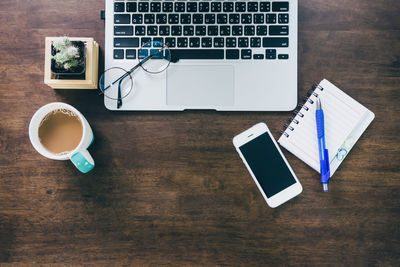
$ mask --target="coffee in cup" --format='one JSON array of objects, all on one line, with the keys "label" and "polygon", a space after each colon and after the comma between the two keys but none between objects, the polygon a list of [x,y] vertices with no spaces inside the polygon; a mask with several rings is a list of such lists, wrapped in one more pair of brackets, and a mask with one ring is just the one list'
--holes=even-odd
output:
[{"label": "coffee in cup", "polygon": [[52,111],[45,116],[40,123],[38,131],[39,138],[40,142],[46,149],[52,153],[57,154],[64,154],[68,153],[76,148],[79,144],[82,138],[83,132],[83,128],[82,123],[77,115],[71,111],[66,109],[57,109]]}]

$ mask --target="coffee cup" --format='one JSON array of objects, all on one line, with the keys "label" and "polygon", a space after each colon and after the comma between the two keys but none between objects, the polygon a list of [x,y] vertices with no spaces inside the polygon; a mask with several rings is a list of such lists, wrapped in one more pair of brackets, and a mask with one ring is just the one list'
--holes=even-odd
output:
[{"label": "coffee cup", "polygon": [[34,148],[42,155],[47,158],[55,160],[71,160],[81,173],[86,173],[93,169],[95,164],[93,159],[87,150],[94,140],[94,136],[91,127],[85,118],[77,109],[70,105],[59,102],[47,104],[36,111],[31,120],[29,126],[29,134],[30,140]]}]

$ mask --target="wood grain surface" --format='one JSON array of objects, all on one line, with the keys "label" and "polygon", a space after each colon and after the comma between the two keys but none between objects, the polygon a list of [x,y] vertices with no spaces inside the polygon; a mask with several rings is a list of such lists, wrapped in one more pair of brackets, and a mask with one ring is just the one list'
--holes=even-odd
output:
[{"label": "wood grain surface", "polygon": [[[276,137],[291,112],[225,112],[203,111],[169,112],[110,112],[104,108],[102,97],[95,92],[81,91],[56,91],[43,84],[43,77],[45,36],[93,36],[99,43],[104,56],[104,22],[98,17],[105,1],[49,0],[0,0],[0,263],[44,263],[108,265],[172,265],[176,266],[191,265],[266,266],[297,265],[365,266],[369,265],[400,266],[400,50],[400,0],[357,0],[351,1],[299,0],[299,102],[312,84],[326,78],[374,112],[376,117],[333,177],[328,194],[322,192],[318,174],[284,149],[284,153],[305,189],[300,196],[276,209],[268,207],[235,151],[231,140],[234,135],[261,121],[266,122]],[[96,140],[90,150],[96,162],[95,170],[86,175],[79,173],[69,161],[53,161],[40,156],[29,143],[28,126],[31,117],[40,106],[56,101],[68,102],[82,112],[93,128]]]}]

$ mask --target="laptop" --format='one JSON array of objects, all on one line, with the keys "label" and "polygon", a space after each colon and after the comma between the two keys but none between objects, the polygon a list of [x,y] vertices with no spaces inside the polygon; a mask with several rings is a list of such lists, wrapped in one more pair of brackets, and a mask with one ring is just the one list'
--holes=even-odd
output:
[{"label": "laptop", "polygon": [[152,76],[139,67],[132,75],[134,87],[131,93],[123,99],[123,105],[118,109],[116,99],[104,98],[106,108],[113,110],[127,110],[178,111],[190,109],[208,109],[220,111],[291,111],[297,106],[297,42],[298,0],[274,1],[241,0],[231,1],[166,0],[158,1],[106,0],[105,41],[105,69],[116,67],[128,70],[138,63],[137,51],[141,43],[154,40],[167,44],[173,56],[180,59],[170,64],[166,71]]}]

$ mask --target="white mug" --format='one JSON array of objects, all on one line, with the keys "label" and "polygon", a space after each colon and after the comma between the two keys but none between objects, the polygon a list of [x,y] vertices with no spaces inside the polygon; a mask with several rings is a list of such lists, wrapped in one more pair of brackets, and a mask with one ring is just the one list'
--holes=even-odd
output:
[{"label": "white mug", "polygon": [[[79,171],[86,173],[95,167],[94,161],[87,149],[92,143],[94,139],[94,136],[91,128],[84,116],[76,109],[72,106],[64,103],[58,102],[53,102],[55,103],[50,103],[40,108],[33,116],[30,122],[29,127],[29,134],[30,140],[33,146],[39,153],[45,157],[56,160],[71,160],[76,167],[77,167]],[[39,128],[41,122],[45,116],[53,111],[59,109],[65,109],[70,111],[79,117],[82,124],[83,130],[82,137],[78,146],[74,149],[68,153],[62,154],[55,154],[50,152],[42,145],[40,141],[38,132]]]}]

